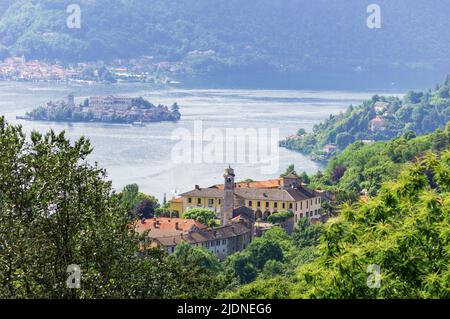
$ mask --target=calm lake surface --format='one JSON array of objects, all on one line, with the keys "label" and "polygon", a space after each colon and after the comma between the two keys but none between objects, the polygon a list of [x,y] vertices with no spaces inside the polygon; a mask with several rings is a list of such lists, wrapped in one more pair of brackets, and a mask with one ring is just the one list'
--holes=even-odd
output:
[{"label": "calm lake surface", "polygon": [[[172,151],[179,141],[172,138],[172,133],[185,128],[189,133],[186,139],[190,141],[199,140],[199,133],[194,131],[195,122],[202,121],[203,132],[209,128],[213,128],[225,135],[226,128],[240,128],[269,129],[279,129],[280,138],[295,133],[297,129],[303,127],[309,132],[315,124],[346,109],[349,104],[356,105],[375,94],[383,94],[383,92],[352,92],[277,90],[195,89],[156,89],[144,84],[88,85],[0,82],[0,115],[4,115],[10,123],[20,123],[28,133],[32,130],[43,132],[53,129],[58,132],[64,130],[70,139],[74,140],[83,135],[91,140],[94,150],[90,158],[91,162],[97,161],[101,167],[105,167],[114,186],[118,190],[130,183],[138,184],[141,191],[161,198],[166,194],[169,199],[176,193],[190,190],[197,184],[203,187],[222,182],[223,171],[230,161],[226,159],[213,163],[179,163],[173,160]],[[66,99],[68,93],[74,93],[77,102],[81,102],[84,98],[95,95],[142,96],[153,103],[170,105],[174,102],[179,103],[182,119],[176,123],[156,123],[148,124],[144,127],[93,123],[64,123],[40,122],[16,120],[16,115],[23,115],[38,105],[50,100]],[[277,158],[279,163],[276,172],[269,173],[261,171],[261,165],[246,162],[242,163],[231,162],[236,174],[236,181],[250,178],[255,180],[274,178],[284,171],[289,164],[294,163],[297,171],[315,172],[321,168],[319,164],[298,153],[278,148]],[[228,150],[219,139],[214,139],[225,152]],[[199,149],[192,149],[194,154]]]}]

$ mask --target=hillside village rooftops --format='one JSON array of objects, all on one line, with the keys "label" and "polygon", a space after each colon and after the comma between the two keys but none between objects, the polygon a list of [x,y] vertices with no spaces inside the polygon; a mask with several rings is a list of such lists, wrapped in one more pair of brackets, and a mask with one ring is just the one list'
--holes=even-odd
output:
[{"label": "hillside village rooftops", "polygon": [[166,236],[155,238],[154,237],[154,241],[165,247],[170,246],[174,246],[184,241],[190,244],[196,244],[216,240],[220,240],[227,239],[242,235],[246,233],[251,233],[252,229],[245,223],[239,222],[235,219],[232,224],[214,229],[202,229],[194,232],[184,233],[172,236]]},{"label": "hillside village rooftops", "polygon": [[373,123],[371,124],[380,125],[385,123],[384,117],[383,119],[381,116],[376,116],[371,122]]},{"label": "hillside village rooftops", "polygon": [[197,229],[203,229],[207,227],[199,222],[192,219],[174,218],[152,218],[144,220],[135,222],[135,231],[142,235],[145,231],[150,230],[149,236],[152,237],[175,235],[182,233],[188,232]]}]

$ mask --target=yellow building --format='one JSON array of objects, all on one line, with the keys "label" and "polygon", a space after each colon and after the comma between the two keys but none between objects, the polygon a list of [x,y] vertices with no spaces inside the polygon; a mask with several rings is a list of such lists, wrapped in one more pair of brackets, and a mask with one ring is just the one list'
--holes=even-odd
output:
[{"label": "yellow building", "polygon": [[[235,207],[245,207],[250,208],[253,212],[256,220],[266,220],[268,216],[276,212],[289,211],[294,214],[294,219],[295,225],[300,218],[307,217],[310,219],[319,219],[321,215],[322,198],[320,193],[306,188],[302,185],[299,177],[293,173],[279,179],[260,182],[246,182],[234,183],[234,171],[229,167],[224,173],[225,183],[220,185],[216,185],[206,188],[200,188],[197,184],[192,191],[181,194],[179,198],[173,199],[170,203],[170,210],[178,212],[181,216],[188,210],[194,208],[205,208],[216,212],[218,217],[226,218]],[[224,199],[225,197],[234,199],[231,207],[225,207]],[[228,212],[221,214],[225,208]]]}]

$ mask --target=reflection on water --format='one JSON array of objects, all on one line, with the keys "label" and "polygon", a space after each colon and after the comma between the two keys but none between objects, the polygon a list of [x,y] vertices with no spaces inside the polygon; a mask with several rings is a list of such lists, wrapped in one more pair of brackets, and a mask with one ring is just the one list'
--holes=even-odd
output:
[{"label": "reflection on water", "polygon": [[[143,84],[97,85],[86,85],[72,86],[62,85],[0,82],[0,114],[5,115],[9,123],[21,123],[26,131],[36,130],[44,132],[51,128],[57,131],[66,130],[67,136],[73,140],[83,135],[89,137],[95,149],[90,161],[97,161],[99,165],[106,168],[114,186],[118,189],[129,183],[137,183],[142,191],[162,198],[165,192],[170,199],[174,190],[187,191],[197,184],[204,186],[222,182],[222,172],[227,163],[204,164],[180,164],[171,162],[171,151],[176,142],[170,136],[175,129],[186,128],[193,134],[194,121],[201,120],[205,130],[209,128],[217,128],[225,133],[225,128],[278,128],[281,137],[295,133],[300,126],[310,131],[314,125],[332,114],[340,113],[350,104],[357,104],[374,94],[370,92],[351,92],[272,90],[218,90],[156,89]],[[15,115],[22,115],[40,103],[50,100],[63,99],[73,91],[78,102],[91,95],[105,95],[109,94],[135,96],[143,96],[155,104],[161,103],[169,105],[176,101],[181,107],[182,119],[176,123],[156,123],[141,127],[92,123],[57,123],[20,121],[15,119]],[[297,170],[312,173],[320,169],[319,165],[300,154],[280,148],[278,174],[268,175],[262,174],[259,165],[242,163],[233,164],[238,180],[251,178],[255,180],[273,178],[284,170],[289,164],[294,163]]]}]

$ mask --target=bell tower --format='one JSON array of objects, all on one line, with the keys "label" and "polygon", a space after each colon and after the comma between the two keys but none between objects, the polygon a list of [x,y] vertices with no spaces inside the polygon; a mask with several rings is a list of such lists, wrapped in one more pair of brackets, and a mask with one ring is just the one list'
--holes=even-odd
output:
[{"label": "bell tower", "polygon": [[224,171],[224,196],[223,201],[221,207],[221,216],[222,226],[230,224],[232,217],[234,209],[234,190],[235,184],[234,180],[235,176],[234,171],[230,166]]}]

